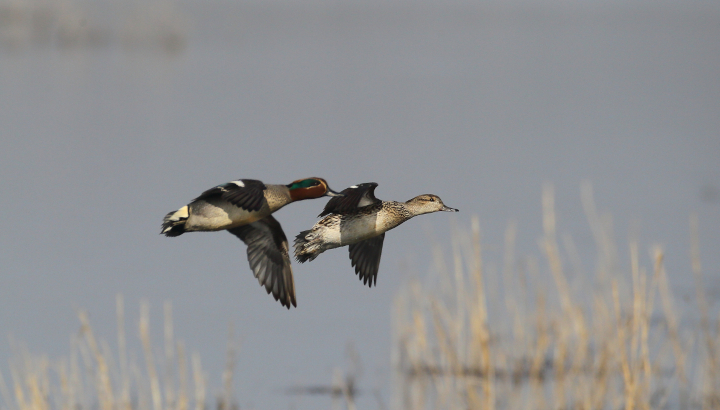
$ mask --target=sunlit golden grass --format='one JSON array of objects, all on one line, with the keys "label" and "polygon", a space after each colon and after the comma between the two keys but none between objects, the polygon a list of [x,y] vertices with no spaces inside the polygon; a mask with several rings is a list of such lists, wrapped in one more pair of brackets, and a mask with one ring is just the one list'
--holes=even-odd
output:
[{"label": "sunlit golden grass", "polygon": [[[113,350],[108,342],[96,336],[85,312],[79,310],[80,330],[72,339],[69,357],[56,360],[51,360],[44,356],[33,355],[20,346],[10,364],[10,377],[4,377],[0,372],[0,393],[2,397],[2,409],[15,410],[75,410],[88,409],[111,410],[201,410],[206,409],[206,377],[197,354],[188,356],[183,343],[174,339],[171,304],[166,303],[164,307],[164,348],[158,353],[150,335],[149,304],[141,303],[139,325],[137,329],[142,347],[142,360],[135,360],[136,352],[128,352],[126,335],[123,299],[117,296],[117,350]],[[227,368],[223,376],[224,390],[217,404],[217,410],[228,410],[235,407],[232,389],[232,379],[234,368],[234,348],[231,343],[228,350]]]},{"label": "sunlit golden grass", "polygon": [[[690,307],[683,306],[673,296],[660,246],[645,248],[632,239],[624,250],[616,248],[610,217],[597,213],[589,186],[583,188],[583,203],[597,249],[595,261],[583,260],[570,237],[557,235],[552,187],[547,187],[543,196],[543,237],[538,241],[540,257],[518,257],[515,247],[518,231],[512,223],[507,230],[502,252],[485,248],[478,219],[473,220],[469,232],[456,230],[449,256],[441,246],[434,248],[435,273],[409,283],[397,294],[393,314],[394,409],[579,409],[720,409],[720,320],[705,296],[697,235],[698,221],[691,217],[689,250],[696,291]],[[148,304],[141,304],[138,332],[142,354],[129,353],[122,297],[117,297],[117,349],[95,335],[85,312],[79,311],[80,331],[72,339],[70,356],[56,361],[33,355],[19,347],[10,364],[9,377],[0,373],[0,410],[202,410],[207,407],[206,380],[198,355],[188,356],[183,344],[174,339],[171,306],[165,304],[164,343],[160,352],[151,342]],[[217,410],[236,409],[232,388],[236,349],[230,344]],[[346,380],[332,384],[333,397],[345,397],[345,408],[354,409],[354,385]]]},{"label": "sunlit golden grass", "polygon": [[662,248],[656,246],[645,253],[633,239],[625,251],[616,249],[609,218],[597,213],[589,186],[583,186],[583,202],[597,248],[596,271],[582,274],[583,266],[570,236],[557,237],[552,187],[546,187],[543,197],[544,236],[539,240],[540,258],[518,258],[514,250],[517,231],[513,224],[507,230],[502,261],[487,260],[478,219],[473,219],[470,233],[456,232],[450,262],[446,262],[442,248],[435,251],[435,275],[410,282],[397,296],[394,308],[395,409],[657,409],[720,408],[720,382],[718,360],[720,341],[717,317],[711,314],[704,292],[697,236],[697,219],[691,218],[691,267],[697,288],[694,306],[680,310],[669,287]]}]

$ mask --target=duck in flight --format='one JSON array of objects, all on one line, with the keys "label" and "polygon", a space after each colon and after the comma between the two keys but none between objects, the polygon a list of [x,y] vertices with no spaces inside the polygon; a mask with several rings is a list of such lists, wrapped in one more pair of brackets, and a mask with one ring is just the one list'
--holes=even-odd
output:
[{"label": "duck in flight", "polygon": [[168,213],[163,220],[161,233],[169,237],[176,237],[186,232],[226,230],[240,239],[247,245],[247,255],[250,267],[262,287],[285,307],[296,306],[296,302],[292,271],[290,264],[288,241],[280,224],[271,214],[288,204],[300,200],[341,195],[331,189],[323,178],[309,178],[294,181],[287,185],[273,185],[250,179],[239,179],[211,188],[178,210]]},{"label": "duck in flight", "polygon": [[378,184],[371,182],[349,187],[341,192],[342,196],[331,198],[319,216],[324,218],[317,222],[310,230],[302,231],[294,241],[295,257],[301,263],[314,260],[318,255],[327,250],[348,245],[351,262],[359,279],[369,286],[376,284],[385,232],[418,215],[440,211],[451,212],[458,212],[458,209],[447,207],[438,196],[431,194],[419,195],[405,202],[381,201],[375,197],[374,191]]}]

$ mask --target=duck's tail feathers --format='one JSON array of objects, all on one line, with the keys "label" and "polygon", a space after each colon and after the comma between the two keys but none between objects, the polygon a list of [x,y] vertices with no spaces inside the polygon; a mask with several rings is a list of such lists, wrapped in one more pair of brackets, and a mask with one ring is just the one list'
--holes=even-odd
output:
[{"label": "duck's tail feathers", "polygon": [[297,261],[301,263],[314,260],[318,255],[324,251],[321,247],[319,241],[316,241],[316,235],[313,234],[311,230],[306,230],[299,233],[294,240],[294,254]]},{"label": "duck's tail feathers", "polygon": [[164,217],[162,225],[162,229],[161,233],[168,237],[175,237],[180,235],[185,232],[185,224],[189,216],[188,211],[188,206],[184,206],[178,210],[169,213]]}]

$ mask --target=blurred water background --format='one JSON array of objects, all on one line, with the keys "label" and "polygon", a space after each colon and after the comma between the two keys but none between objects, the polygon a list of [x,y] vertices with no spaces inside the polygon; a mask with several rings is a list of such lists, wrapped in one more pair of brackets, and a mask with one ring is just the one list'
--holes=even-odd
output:
[{"label": "blurred water background", "polygon": [[[176,336],[201,355],[212,386],[220,386],[229,326],[240,341],[235,382],[239,407],[308,409],[328,406],[328,398],[286,395],[288,387],[330,383],[335,368],[345,362],[348,342],[354,345],[364,367],[358,407],[379,408],[373,389],[390,402],[391,301],[405,279],[432,271],[431,244],[449,245],[452,223],[465,228],[474,214],[479,217],[487,252],[500,254],[507,223],[518,221],[518,255],[537,253],[540,233],[542,183],[554,183],[559,229],[572,235],[589,273],[595,260],[592,235],[579,196],[582,181],[592,182],[598,208],[613,215],[619,245],[637,237],[645,254],[652,243],[664,245],[671,286],[688,302],[694,293],[689,257],[689,217],[698,214],[701,252],[711,301],[715,307],[720,290],[720,12],[718,2],[582,1],[276,1],[150,2],[4,1],[0,5],[0,209],[4,210],[0,232],[0,364],[14,356],[8,336],[52,357],[67,353],[69,334],[79,328],[75,308],[87,308],[96,331],[115,342],[115,294],[124,294],[129,328],[134,329],[139,300],[147,299],[159,324],[163,300],[173,301]],[[377,197],[402,201],[422,193],[435,193],[461,213],[422,216],[387,234],[377,288],[367,289],[355,278],[345,250],[330,251],[308,265],[294,264],[298,308],[287,312],[262,291],[248,269],[244,245],[227,233],[185,235],[174,240],[158,235],[161,218],[211,186],[237,178],[256,178],[272,184],[310,176],[325,177],[336,191],[360,182],[378,181]],[[293,204],[276,214],[289,237],[313,225],[324,199]]]}]

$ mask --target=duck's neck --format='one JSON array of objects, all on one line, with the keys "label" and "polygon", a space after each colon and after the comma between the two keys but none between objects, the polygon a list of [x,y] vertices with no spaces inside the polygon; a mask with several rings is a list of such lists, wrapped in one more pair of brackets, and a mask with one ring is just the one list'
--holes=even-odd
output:
[{"label": "duck's neck", "polygon": [[404,207],[408,210],[411,215],[410,217],[415,217],[413,216],[421,215],[427,213],[432,212],[421,205],[415,202],[412,202],[412,200],[410,200],[403,203]]},{"label": "duck's neck", "polygon": [[265,196],[269,207],[272,213],[286,205],[293,202],[290,191],[288,190],[287,186],[283,185],[266,185],[267,188],[265,192]]}]

